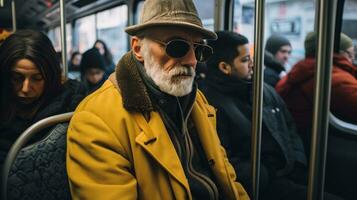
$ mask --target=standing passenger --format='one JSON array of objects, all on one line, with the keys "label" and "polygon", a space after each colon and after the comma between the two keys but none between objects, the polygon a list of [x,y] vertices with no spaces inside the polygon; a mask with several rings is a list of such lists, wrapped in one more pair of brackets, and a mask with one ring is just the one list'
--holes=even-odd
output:
[{"label": "standing passenger", "polygon": [[14,33],[7,38],[0,47],[0,139],[0,166],[2,165],[10,147],[24,130],[34,123],[40,120],[50,116],[67,112],[73,111],[79,102],[83,98],[84,90],[80,86],[78,82],[72,81],[68,81],[63,84],[61,80],[61,72],[60,65],[56,56],[56,53],[49,39],[42,33],[29,30],[22,30]]},{"label": "standing passenger", "polygon": [[217,199],[249,199],[244,189],[235,179],[235,174],[221,145],[215,129],[215,110],[208,103],[194,83],[196,60],[203,61],[212,53],[211,48],[204,44],[204,39],[215,39],[217,34],[203,28],[202,24],[192,0],[149,0],[144,2],[143,13],[139,24],[127,28],[126,32],[131,35],[131,51],[122,57],[115,72],[103,86],[84,100],[76,111],[70,123],[67,144],[67,169],[73,199],[153,199],[158,200]]},{"label": "standing passenger", "polygon": [[[204,92],[209,102],[218,109],[217,114],[217,129],[223,145],[227,150],[228,156],[238,174],[238,179],[246,189],[251,187],[251,161],[250,157],[251,153],[251,137],[253,93],[253,86],[252,82],[253,70],[253,63],[249,52],[248,39],[242,35],[232,32],[225,32],[217,32],[218,40],[207,43],[212,46],[214,54],[210,58],[207,63],[208,70],[205,82],[206,88]],[[306,186],[307,174],[307,163],[303,145],[301,139],[297,133],[294,122],[283,101],[271,86],[264,84],[263,97],[263,117],[262,132],[261,161],[261,181],[260,188],[262,200],[302,200],[306,199],[307,190]],[[339,199],[330,195],[326,195],[324,199]]]},{"label": "standing passenger", "polygon": [[271,35],[273,36],[269,37],[266,43],[264,55],[264,63],[265,67],[264,74],[264,81],[273,87],[275,87],[276,83],[280,80],[281,77],[285,75],[286,68],[285,67],[288,63],[288,61],[291,55],[292,47],[290,41],[283,36],[279,35]]}]

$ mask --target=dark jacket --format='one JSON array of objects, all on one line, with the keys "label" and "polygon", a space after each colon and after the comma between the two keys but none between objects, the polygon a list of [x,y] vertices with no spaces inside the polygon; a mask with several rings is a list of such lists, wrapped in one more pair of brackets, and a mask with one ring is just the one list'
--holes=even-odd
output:
[{"label": "dark jacket", "polygon": [[[276,89],[285,101],[296,122],[299,132],[306,143],[306,147],[310,146],[310,136],[312,124],[313,103],[314,93],[315,58],[311,57],[307,57],[307,58],[295,64],[290,72],[277,84]],[[333,60],[331,87],[331,97],[330,110],[338,117],[346,121],[357,124],[357,67],[353,66],[347,59],[340,55],[334,55]]]},{"label": "dark jacket", "polygon": [[[24,119],[19,117],[15,117],[11,122],[5,124],[0,122],[0,166],[2,165],[9,150],[12,144],[13,144],[23,131],[36,122],[47,117],[67,112],[73,111],[86,94],[83,85],[76,81],[68,80],[64,85],[62,92],[57,95],[50,100],[41,107],[39,109],[35,115],[32,119]],[[43,137],[44,135],[49,129],[43,130],[43,134],[38,134],[35,139],[32,140],[33,142]]]},{"label": "dark jacket", "polygon": [[275,87],[275,86],[280,79],[280,73],[285,70],[284,66],[279,62],[278,62],[272,54],[267,51],[265,51],[264,54],[264,63],[265,67],[264,72],[264,82],[268,84],[273,87]]},{"label": "dark jacket", "polygon": [[[251,168],[250,163],[251,145],[252,89],[252,82],[237,80],[220,75],[216,76],[208,72],[206,80],[206,86],[203,92],[210,103],[217,108],[217,128],[222,144],[226,149],[231,162],[237,173],[238,179],[249,192],[251,186]],[[306,158],[301,140],[297,134],[293,120],[279,95],[269,85],[265,84],[263,98],[263,118],[261,156],[262,160],[261,165],[261,190],[264,191],[267,187],[269,183],[274,177],[291,176],[296,166],[302,167],[306,167]]]}]

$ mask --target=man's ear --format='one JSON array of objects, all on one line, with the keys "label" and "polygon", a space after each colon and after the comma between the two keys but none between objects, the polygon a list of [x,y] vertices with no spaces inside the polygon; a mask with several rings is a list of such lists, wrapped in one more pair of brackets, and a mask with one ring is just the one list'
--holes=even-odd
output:
[{"label": "man's ear", "polygon": [[134,55],[138,61],[143,62],[144,62],[143,55],[142,57],[141,50],[142,46],[141,39],[139,37],[135,36],[134,35],[131,39],[131,47],[134,54]]},{"label": "man's ear", "polygon": [[219,62],[218,67],[220,71],[226,75],[230,75],[231,73],[231,65],[227,63],[222,61],[223,62]]}]

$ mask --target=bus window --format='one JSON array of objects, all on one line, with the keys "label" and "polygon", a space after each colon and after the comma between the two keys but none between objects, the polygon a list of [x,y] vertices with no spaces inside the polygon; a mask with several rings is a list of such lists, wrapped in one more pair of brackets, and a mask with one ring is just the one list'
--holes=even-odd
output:
[{"label": "bus window", "polygon": [[[60,27],[58,26],[50,30],[47,34],[47,35],[51,41],[54,47],[57,52],[61,52],[62,48],[61,47],[61,40]],[[69,56],[72,48],[72,28],[69,22],[66,25],[66,34],[67,52],[67,56]]]},{"label": "bus window", "polygon": [[137,5],[137,12],[135,14],[135,19],[134,23],[137,24],[139,23],[140,19],[141,12],[143,8],[144,1],[140,1]]},{"label": "bus window", "polygon": [[[293,1],[283,1],[267,0],[265,7],[265,27],[264,41],[273,34],[277,34],[284,35],[291,43],[293,50],[286,70],[289,71],[291,66],[300,60],[304,58],[304,40],[307,33],[314,30],[315,4],[313,0]],[[255,0],[234,0],[234,8],[233,31],[241,33],[249,39],[254,44],[254,10]],[[252,48],[253,44],[251,44]]]},{"label": "bus window", "polygon": [[47,34],[52,43],[54,47],[54,48],[57,52],[61,50],[61,43],[60,39],[61,41],[60,32],[60,27],[56,27],[54,28],[49,30],[49,32]]},{"label": "bus window", "polygon": [[[356,47],[357,45],[357,31],[356,27],[357,23],[357,2],[353,0],[346,0],[344,8],[343,18],[342,27],[342,32],[349,36],[353,41],[354,46]],[[354,65],[357,65],[356,59],[353,60]],[[356,55],[353,56],[356,58]]]},{"label": "bus window", "polygon": [[87,50],[92,47],[96,39],[95,17],[95,15],[89,15],[89,16],[81,18],[75,21],[75,36],[77,39],[76,43],[77,43],[78,50],[81,52],[85,52]]},{"label": "bus window", "polygon": [[214,9],[215,1],[213,0],[204,0],[206,1],[198,0],[193,0],[194,3],[198,12],[199,16],[200,17],[205,28],[212,30],[214,30]]},{"label": "bus window", "polygon": [[104,41],[107,45],[113,55],[114,63],[115,63],[119,60],[121,56],[127,52],[128,44],[127,38],[126,34],[124,30],[127,24],[128,9],[127,5],[122,5],[117,7],[97,13],[97,23],[98,38]]}]

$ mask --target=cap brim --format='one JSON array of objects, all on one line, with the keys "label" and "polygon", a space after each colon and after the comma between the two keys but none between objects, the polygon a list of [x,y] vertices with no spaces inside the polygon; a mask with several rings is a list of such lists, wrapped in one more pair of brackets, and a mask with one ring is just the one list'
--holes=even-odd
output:
[{"label": "cap brim", "polygon": [[205,39],[215,40],[218,38],[217,37],[216,33],[207,29],[205,29],[197,25],[191,23],[183,22],[163,21],[161,22],[157,22],[140,24],[127,27],[125,30],[128,34],[133,36],[138,35],[139,32],[149,28],[161,26],[178,26],[184,28],[186,28],[199,33],[202,34],[204,40]]}]

